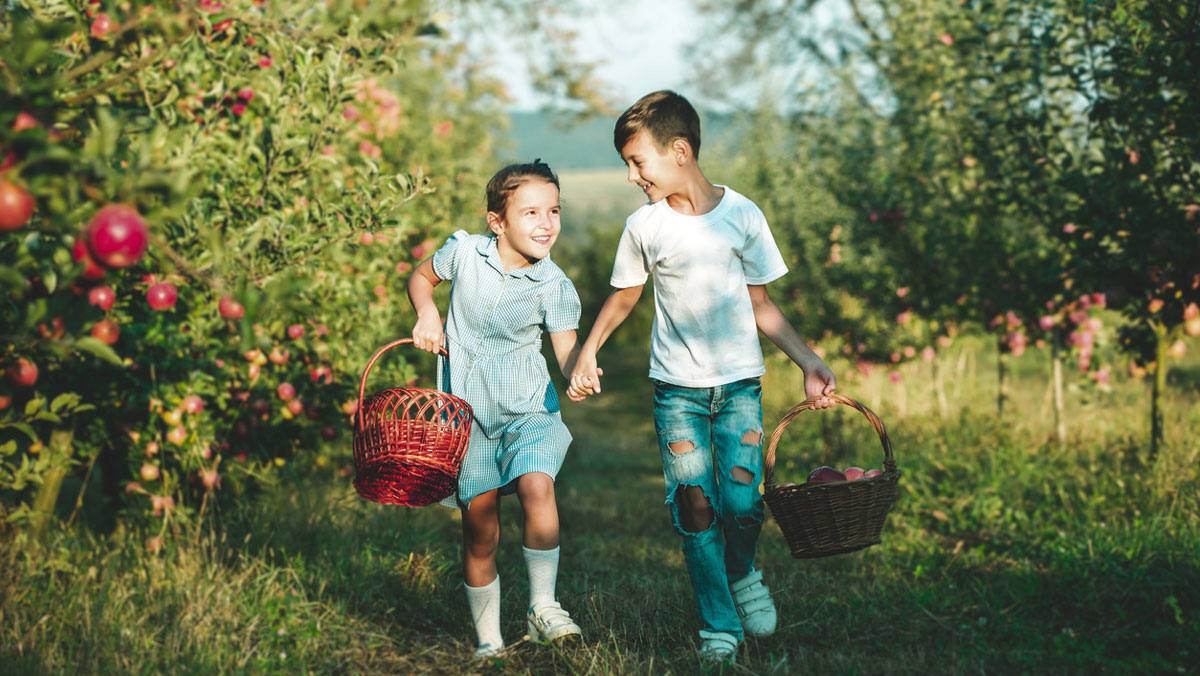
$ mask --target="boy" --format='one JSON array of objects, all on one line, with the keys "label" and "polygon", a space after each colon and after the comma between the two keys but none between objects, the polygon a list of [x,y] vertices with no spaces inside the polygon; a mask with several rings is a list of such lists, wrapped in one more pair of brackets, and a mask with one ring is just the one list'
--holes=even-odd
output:
[{"label": "boy", "polygon": [[[776,610],[768,589],[753,563],[763,518],[762,481],[762,415],[759,377],[766,371],[757,334],[759,329],[804,370],[805,393],[811,397],[834,392],[834,374],[802,341],[767,294],[765,285],[788,271],[761,211],[749,200],[725,186],[710,184],[699,167],[700,127],[698,114],[686,99],[671,91],[658,91],[643,97],[621,115],[615,126],[614,144],[628,168],[628,180],[642,188],[649,201],[629,217],[616,253],[611,283],[616,289],[603,306],[578,359],[570,387],[579,395],[600,391],[596,352],[633,308],[649,275],[653,274],[656,313],[652,330],[650,376],[654,382],[654,417],[664,469],[667,496],[704,626],[700,654],[706,660],[733,660],[743,635],[766,636],[776,629]],[[819,408],[834,406],[832,399],[821,398]]]}]

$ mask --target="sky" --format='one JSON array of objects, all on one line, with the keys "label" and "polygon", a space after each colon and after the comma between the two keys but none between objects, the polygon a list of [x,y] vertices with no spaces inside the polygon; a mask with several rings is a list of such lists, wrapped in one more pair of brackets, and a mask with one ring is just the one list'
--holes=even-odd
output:
[{"label": "sky", "polygon": [[[682,54],[685,43],[699,33],[699,21],[689,0],[610,0],[593,3],[595,9],[582,11],[578,18],[564,17],[559,24],[578,33],[576,48],[583,59],[598,62],[596,74],[607,83],[618,105],[624,107],[646,93],[664,88],[675,89],[688,96],[687,81],[690,73]],[[530,86],[523,61],[517,54],[492,47],[492,73],[504,82],[513,100],[511,110],[535,110],[542,103]]]}]

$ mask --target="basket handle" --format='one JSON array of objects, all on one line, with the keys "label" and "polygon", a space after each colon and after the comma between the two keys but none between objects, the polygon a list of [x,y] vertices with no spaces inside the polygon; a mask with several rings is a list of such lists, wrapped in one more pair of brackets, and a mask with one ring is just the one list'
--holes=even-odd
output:
[{"label": "basket handle", "polygon": [[877,415],[867,407],[847,396],[836,393],[830,393],[809,398],[792,408],[781,420],[772,433],[764,463],[764,476],[765,490],[770,491],[776,487],[774,475],[775,451],[784,429],[801,412],[807,410],[816,410],[815,402],[821,398],[828,398],[859,411],[870,421],[879,436],[884,452],[884,471],[891,472],[897,469],[890,440],[886,432],[884,425]]},{"label": "basket handle", "polygon": [[[363,423],[362,419],[364,404],[366,383],[369,374],[372,368],[380,357],[387,351],[399,345],[413,343],[413,338],[405,338],[395,340],[387,344],[378,350],[369,361],[365,368],[360,380],[358,404],[355,414],[358,419],[359,426],[361,427]],[[442,357],[448,357],[448,350],[443,346],[439,346],[439,351]]]}]

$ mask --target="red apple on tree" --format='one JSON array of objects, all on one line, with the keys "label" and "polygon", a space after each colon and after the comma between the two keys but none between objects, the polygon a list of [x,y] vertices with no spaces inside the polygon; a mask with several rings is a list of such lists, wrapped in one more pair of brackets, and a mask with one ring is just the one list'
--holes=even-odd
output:
[{"label": "red apple on tree", "polygon": [[96,306],[104,312],[111,308],[115,301],[115,294],[112,288],[108,286],[97,286],[89,290],[88,295],[89,304]]},{"label": "red apple on tree", "polygon": [[166,436],[167,440],[176,445],[181,445],[187,440],[187,431],[185,427],[181,426],[176,426]]},{"label": "red apple on tree", "polygon": [[139,474],[143,481],[153,481],[159,478],[160,474],[158,466],[150,463],[145,463],[141,466]]},{"label": "red apple on tree", "polygon": [[273,348],[268,357],[269,361],[275,364],[280,365],[285,364],[288,360],[290,356],[290,352],[287,350],[283,350],[277,346]]},{"label": "red apple on tree", "polygon": [[124,268],[136,262],[145,254],[149,239],[149,230],[141,215],[131,206],[119,204],[110,204],[100,209],[94,216],[84,231],[84,235],[89,253],[99,263],[110,268]]},{"label": "red apple on tree", "polygon": [[305,332],[304,326],[300,324],[293,324],[288,327],[287,332],[288,338],[297,339],[303,337]]},{"label": "red apple on tree", "polygon": [[162,311],[170,309],[175,305],[178,293],[176,287],[172,284],[165,282],[151,285],[147,291],[147,301],[151,308],[157,311]]},{"label": "red apple on tree", "polygon": [[25,112],[21,112],[17,116],[12,127],[12,131],[19,132],[28,129],[39,127],[40,123],[31,115]]},{"label": "red apple on tree", "polygon": [[190,414],[195,414],[200,412],[203,408],[203,401],[199,396],[193,395],[189,395],[183,399],[182,406],[185,411]]},{"label": "red apple on tree", "polygon": [[284,382],[277,387],[277,393],[280,399],[284,401],[288,401],[295,397],[295,388],[290,383]]},{"label": "red apple on tree", "polygon": [[241,319],[244,315],[244,306],[230,295],[225,295],[219,300],[218,307],[221,316],[230,319]]},{"label": "red apple on tree", "polygon": [[13,231],[25,225],[31,218],[34,208],[34,201],[26,191],[17,185],[6,180],[0,180],[0,231]]},{"label": "red apple on tree", "polygon": [[91,330],[91,336],[108,345],[112,345],[116,343],[120,334],[119,326],[113,320],[104,319],[94,324]]},{"label": "red apple on tree", "polygon": [[93,37],[101,38],[112,29],[112,20],[104,13],[98,13],[95,17],[91,25],[91,33]]},{"label": "red apple on tree", "polygon": [[290,399],[287,403],[287,407],[288,411],[294,415],[298,415],[303,412],[304,408],[302,403],[300,399]]},{"label": "red apple on tree", "polygon": [[38,376],[38,369],[36,365],[28,359],[22,358],[18,358],[14,364],[10,365],[7,369],[7,375],[9,379],[14,385],[22,387],[28,387],[32,386],[36,383]]},{"label": "red apple on tree", "polygon": [[84,262],[84,269],[81,275],[83,279],[90,281],[96,281],[102,279],[106,273],[105,269],[94,261],[88,253],[84,240],[80,238],[76,240],[72,250],[72,255],[75,262]]}]

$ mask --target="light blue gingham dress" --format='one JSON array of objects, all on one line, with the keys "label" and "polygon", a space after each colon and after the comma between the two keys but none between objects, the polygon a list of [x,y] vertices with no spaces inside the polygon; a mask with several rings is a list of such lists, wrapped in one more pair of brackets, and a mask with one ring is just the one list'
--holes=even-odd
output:
[{"label": "light blue gingham dress", "polygon": [[555,477],[562,465],[572,437],[561,419],[559,401],[541,352],[543,330],[552,333],[577,329],[582,307],[574,285],[549,257],[523,268],[505,272],[494,237],[469,234],[461,230],[454,233],[432,258],[433,271],[442,280],[451,281],[449,308],[446,314],[445,337],[448,359],[439,359],[438,388],[467,400],[475,414],[469,443],[459,477],[459,493],[441,502],[448,507],[462,507],[479,494],[498,488],[504,493],[515,492],[517,476],[536,471]]}]

